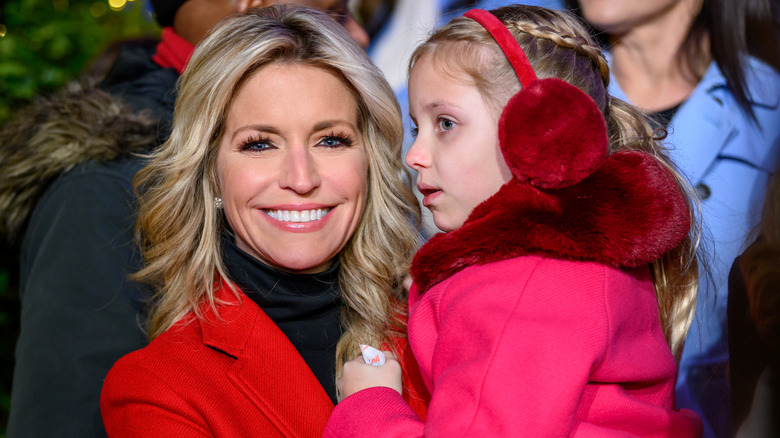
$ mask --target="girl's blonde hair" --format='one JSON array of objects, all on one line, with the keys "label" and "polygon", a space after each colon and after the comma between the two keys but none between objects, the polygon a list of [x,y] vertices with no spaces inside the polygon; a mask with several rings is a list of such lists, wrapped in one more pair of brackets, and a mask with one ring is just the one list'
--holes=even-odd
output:
[{"label": "girl's blonde hair", "polygon": [[337,347],[337,362],[339,370],[344,361],[359,355],[359,343],[378,345],[392,336],[405,333],[405,292],[402,282],[419,241],[420,209],[410,189],[410,177],[400,158],[403,131],[399,107],[393,92],[378,69],[342,27],[324,13],[313,9],[282,6],[249,11],[225,21],[198,47],[179,83],[172,135],[152,156],[150,163],[137,175],[135,184],[141,198],[137,234],[146,265],[134,278],[151,284],[155,289],[149,322],[149,337],[154,338],[191,312],[202,318],[205,303],[216,312],[219,304],[214,295],[216,279],[228,278],[221,256],[220,236],[226,224],[214,200],[219,192],[215,163],[227,112],[238,90],[256,72],[270,64],[302,64],[335,72],[355,98],[358,108],[358,128],[362,135],[368,160],[368,191],[365,211],[354,234],[340,254],[339,282],[345,305],[342,314],[343,335]]},{"label": "girl's blonde hair", "polygon": [[[694,208],[698,205],[692,188],[669,159],[661,143],[666,132],[655,128],[650,119],[633,106],[608,95],[609,67],[599,47],[576,17],[566,12],[525,5],[515,5],[490,11],[504,23],[521,46],[539,79],[557,77],[579,88],[593,99],[605,117],[609,136],[609,153],[625,150],[638,150],[652,155],[672,173],[689,206],[693,226],[687,238],[676,248],[653,263],[654,282],[664,334],[675,356],[679,358],[684,340],[694,314],[698,284],[698,265],[697,250],[701,227],[694,219]],[[438,30],[412,54],[409,66],[409,72],[422,57],[431,56],[441,71],[457,78],[465,77],[474,84],[495,112],[496,119],[510,98],[522,88],[510,63],[491,35],[476,21],[460,16]]]}]

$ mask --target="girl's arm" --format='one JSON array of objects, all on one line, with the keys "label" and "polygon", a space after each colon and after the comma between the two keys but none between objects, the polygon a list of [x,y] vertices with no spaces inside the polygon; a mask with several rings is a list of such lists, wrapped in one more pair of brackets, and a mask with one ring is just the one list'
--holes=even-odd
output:
[{"label": "girl's arm", "polygon": [[[429,357],[423,351],[418,356],[422,369],[429,369],[433,387],[432,397],[425,423],[415,415],[396,392],[387,388],[372,388],[358,392],[342,401],[331,416],[326,433],[335,436],[369,435],[387,436],[514,436],[523,431],[543,431],[548,435],[568,435],[576,425],[577,413],[590,373],[601,364],[608,340],[608,327],[604,295],[606,284],[603,266],[529,257],[494,263],[465,270],[435,288],[418,304],[410,321],[413,330],[426,330],[410,333],[411,343],[429,335],[433,350]],[[418,319],[420,312],[430,315],[431,323]]]}]

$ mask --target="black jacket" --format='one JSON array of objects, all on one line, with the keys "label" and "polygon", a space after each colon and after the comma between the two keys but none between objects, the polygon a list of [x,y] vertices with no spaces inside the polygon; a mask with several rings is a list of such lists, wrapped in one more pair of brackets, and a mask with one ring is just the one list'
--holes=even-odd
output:
[{"label": "black jacket", "polygon": [[151,150],[168,135],[178,75],[173,69],[162,69],[150,60],[154,48],[130,46],[123,48],[105,80],[98,86],[73,85],[54,98],[41,100],[25,110],[0,133],[0,217],[7,218],[0,232],[21,244],[20,275],[21,328],[17,349],[7,437],[105,437],[98,404],[104,376],[118,358],[148,343],[143,329],[147,291],[127,277],[142,266],[134,239],[135,201],[132,178],[144,163],[139,153]]}]

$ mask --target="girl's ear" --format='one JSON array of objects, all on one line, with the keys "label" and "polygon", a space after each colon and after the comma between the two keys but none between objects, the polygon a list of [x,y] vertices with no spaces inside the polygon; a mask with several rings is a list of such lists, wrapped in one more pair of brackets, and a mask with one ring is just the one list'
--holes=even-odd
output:
[{"label": "girl's ear", "polygon": [[499,140],[505,161],[517,180],[541,188],[562,188],[578,183],[592,173],[606,160],[608,149],[608,139],[606,121],[592,98],[578,88],[558,78],[532,80],[529,85],[511,98],[505,107],[499,120]]}]

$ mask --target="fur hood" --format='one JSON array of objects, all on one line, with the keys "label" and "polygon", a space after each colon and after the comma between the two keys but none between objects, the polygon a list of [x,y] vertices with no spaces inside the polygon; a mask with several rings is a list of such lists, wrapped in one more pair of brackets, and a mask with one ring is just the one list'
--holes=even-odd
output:
[{"label": "fur hood", "polygon": [[86,161],[108,161],[128,154],[148,151],[157,141],[157,123],[149,114],[133,112],[121,101],[96,87],[92,82],[71,83],[53,97],[39,99],[16,113],[15,117],[0,130],[0,237],[14,243],[18,239],[34,206],[49,184],[59,175]]},{"label": "fur hood", "polygon": [[605,121],[592,99],[578,89],[558,79],[534,80],[510,100],[499,119],[499,140],[504,158],[513,176],[498,192],[477,206],[459,229],[433,236],[415,255],[411,268],[412,277],[422,293],[468,266],[489,263],[525,255],[540,255],[557,259],[596,262],[620,268],[651,263],[678,245],[686,236],[690,227],[690,210],[671,172],[653,156],[635,151],[623,151],[607,156],[608,139]]}]

